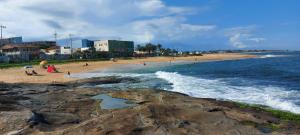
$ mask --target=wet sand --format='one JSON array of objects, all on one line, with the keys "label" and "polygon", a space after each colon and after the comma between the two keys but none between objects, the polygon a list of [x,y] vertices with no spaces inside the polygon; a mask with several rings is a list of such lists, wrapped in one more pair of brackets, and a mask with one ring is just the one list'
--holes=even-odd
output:
[{"label": "wet sand", "polygon": [[9,83],[46,83],[61,82],[59,83],[74,81],[78,78],[71,78],[67,77],[68,70],[71,74],[75,73],[88,72],[102,69],[107,68],[114,66],[120,66],[120,64],[141,64],[141,65],[145,62],[158,62],[181,61],[199,61],[222,60],[240,59],[247,58],[252,58],[256,57],[255,55],[239,54],[227,53],[225,54],[206,54],[203,56],[176,57],[153,57],[136,59],[126,60],[118,60],[117,62],[109,61],[104,61],[88,62],[89,66],[83,66],[86,62],[71,63],[65,64],[55,65],[60,72],[61,73],[47,73],[45,69],[42,69],[38,66],[34,66],[35,71],[41,75],[37,76],[26,76],[25,71],[22,67],[11,68],[7,69],[0,69],[0,82]]}]

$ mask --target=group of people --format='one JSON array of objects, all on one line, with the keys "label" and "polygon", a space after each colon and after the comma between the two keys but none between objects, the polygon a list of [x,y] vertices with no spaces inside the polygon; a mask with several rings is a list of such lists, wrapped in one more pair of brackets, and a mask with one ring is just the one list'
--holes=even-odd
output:
[{"label": "group of people", "polygon": [[[33,68],[31,65],[30,67],[28,66],[23,67],[26,69],[25,72],[26,75],[29,76],[35,76],[39,75]],[[48,65],[44,67],[43,68],[47,70],[48,73],[58,73],[59,72],[55,66],[53,65]]]},{"label": "group of people", "polygon": [[[47,65],[48,62],[46,61],[42,61],[40,64],[41,68],[46,69],[48,73],[59,73],[59,72],[55,66],[53,65]],[[38,75],[39,75],[35,70],[34,71],[32,66],[25,66],[24,68],[26,69],[25,74],[29,76]],[[89,65],[90,64],[86,63],[82,66],[86,67],[89,66]],[[71,74],[69,70],[67,73],[67,75],[69,75],[70,77]],[[32,69],[31,71],[28,69]]]}]

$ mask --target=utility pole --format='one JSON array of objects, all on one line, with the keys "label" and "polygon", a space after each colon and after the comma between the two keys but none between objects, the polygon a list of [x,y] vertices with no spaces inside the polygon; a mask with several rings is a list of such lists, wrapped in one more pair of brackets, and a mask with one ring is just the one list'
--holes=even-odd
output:
[{"label": "utility pole", "polygon": [[3,29],[5,29],[7,27],[3,25],[0,25],[1,33],[1,40],[3,38],[2,33]]},{"label": "utility pole", "polygon": [[73,53],[72,44],[72,36],[74,35],[70,34],[69,35],[70,43],[71,55]]},{"label": "utility pole", "polygon": [[55,44],[57,44],[57,35],[58,35],[56,31],[54,32]]}]

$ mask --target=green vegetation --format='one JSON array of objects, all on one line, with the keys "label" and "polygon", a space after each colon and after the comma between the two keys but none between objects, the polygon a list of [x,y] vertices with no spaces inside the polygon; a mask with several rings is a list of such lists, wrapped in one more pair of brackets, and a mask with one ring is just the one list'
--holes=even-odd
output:
[{"label": "green vegetation", "polygon": [[0,63],[0,69],[8,68],[17,67],[22,67],[28,65],[37,65],[40,63],[37,61],[32,61],[30,62],[15,63]]},{"label": "green vegetation", "polygon": [[278,124],[269,123],[267,124],[261,124],[251,121],[245,120],[247,121],[241,121],[240,123],[244,125],[247,125],[255,127],[260,127],[258,126],[270,129],[273,131],[280,130],[281,128],[282,127]]},{"label": "green vegetation", "polygon": [[264,106],[258,105],[253,105],[242,103],[236,102],[232,102],[237,105],[241,108],[250,108],[261,111],[267,112],[276,117],[284,121],[290,121],[299,122],[300,124],[300,115],[298,114],[293,113],[285,111],[277,110]]},{"label": "green vegetation", "polygon": [[[51,64],[64,64],[69,63],[84,62],[99,61],[110,60],[108,59],[81,59],[83,60],[79,59],[70,59],[68,60],[48,60],[48,63]],[[39,64],[41,60],[35,60],[28,62],[12,63],[0,63],[0,69],[10,68],[17,67],[22,67],[28,65],[39,65]]]},{"label": "green vegetation", "polygon": [[138,51],[145,52],[149,53],[147,54],[149,55],[153,54],[151,55],[167,56],[173,56],[174,53],[178,53],[178,51],[174,49],[166,48],[162,48],[164,47],[160,44],[157,44],[157,45],[150,43],[146,43],[148,44],[143,45],[145,46],[141,45],[137,45],[136,50]]},{"label": "green vegetation", "polygon": [[271,124],[266,125],[266,127],[270,128],[271,129],[273,130],[271,131],[275,131],[281,129],[281,126],[280,125],[271,123]]},{"label": "green vegetation", "polygon": [[102,100],[96,100],[95,106],[94,110],[97,116],[101,115],[100,114],[101,108],[101,104]]},{"label": "green vegetation", "polygon": [[246,125],[253,126],[253,127],[257,126],[257,123],[253,122],[254,121],[250,121],[246,120],[248,121],[242,121],[240,122],[241,124]]}]

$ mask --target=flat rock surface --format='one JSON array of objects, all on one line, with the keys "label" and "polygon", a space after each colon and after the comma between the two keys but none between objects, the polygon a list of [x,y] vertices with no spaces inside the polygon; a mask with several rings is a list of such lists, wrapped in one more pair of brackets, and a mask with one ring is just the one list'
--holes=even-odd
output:
[{"label": "flat rock surface", "polygon": [[[266,112],[250,109],[243,109],[230,102],[207,99],[192,98],[183,94],[156,90],[143,89],[122,91],[115,91],[104,89],[90,87],[86,88],[81,86],[85,84],[93,84],[118,83],[126,81],[133,82],[138,80],[125,78],[125,80],[115,77],[107,77],[105,78],[96,78],[63,84],[0,84],[0,134],[48,134],[59,135],[63,134],[72,135],[115,135],[124,134],[133,135],[137,134],[146,135],[180,135],[184,134],[193,135],[261,135],[265,134],[272,135],[283,135],[288,134],[295,135],[300,134],[300,125],[292,122],[284,122]],[[119,109],[106,110],[101,108],[101,100],[95,100],[90,98],[100,94],[107,94],[115,98],[120,98],[125,99],[136,104],[135,106]],[[274,129],[270,126],[275,124],[285,128]]]}]

